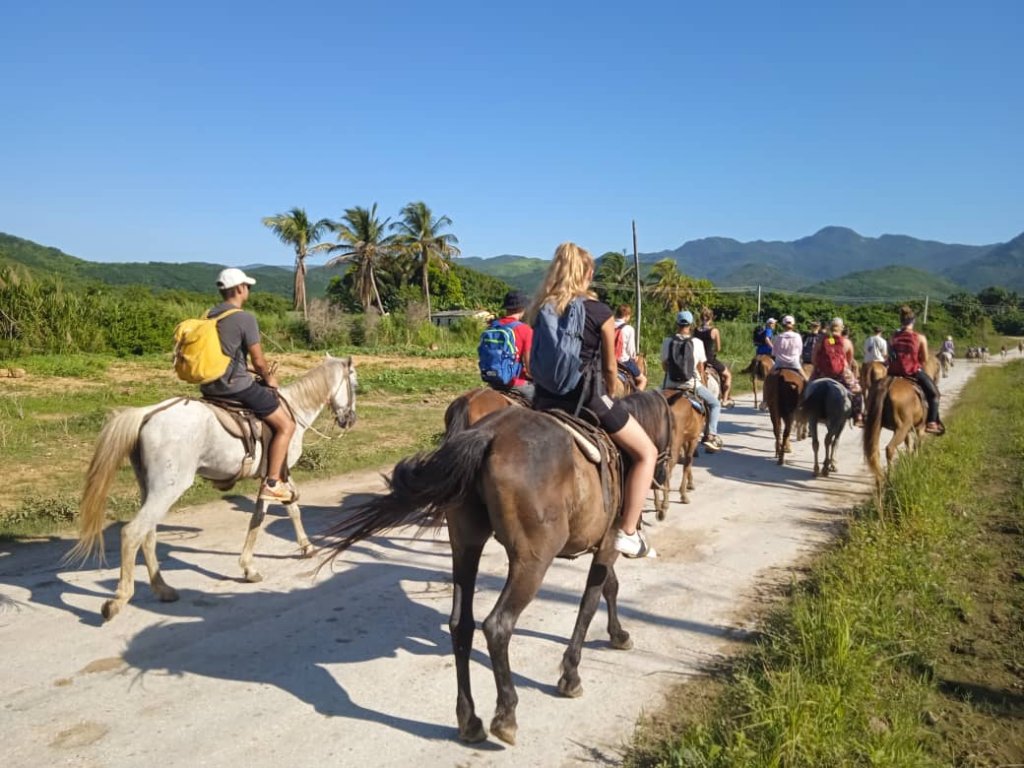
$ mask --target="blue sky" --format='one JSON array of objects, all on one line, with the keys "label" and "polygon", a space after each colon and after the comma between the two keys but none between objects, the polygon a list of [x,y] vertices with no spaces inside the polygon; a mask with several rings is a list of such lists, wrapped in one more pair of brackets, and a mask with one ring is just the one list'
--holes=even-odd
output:
[{"label": "blue sky", "polygon": [[572,239],[598,253],[630,247],[630,220],[637,219],[641,252],[674,248],[691,239],[717,235],[746,239],[796,239],[829,224],[849,226],[868,236],[892,233],[971,244],[1007,241],[1024,230],[1023,2],[984,1],[614,3],[543,2],[485,3],[46,2],[7,3],[0,13],[0,229],[94,261],[207,261],[228,264],[291,263],[291,254],[260,224],[260,218],[300,205],[313,217],[339,218],[347,206],[376,204],[391,217],[407,202],[420,199],[452,219],[466,257],[510,253],[548,257],[558,242]]}]

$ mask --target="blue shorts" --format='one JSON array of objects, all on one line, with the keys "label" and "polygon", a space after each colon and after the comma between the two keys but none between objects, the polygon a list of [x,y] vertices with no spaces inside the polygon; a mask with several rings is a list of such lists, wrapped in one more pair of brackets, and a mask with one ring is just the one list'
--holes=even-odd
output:
[{"label": "blue shorts", "polygon": [[626,370],[635,378],[640,378],[641,373],[638,365],[634,359],[628,359],[623,362],[618,362],[618,366]]}]

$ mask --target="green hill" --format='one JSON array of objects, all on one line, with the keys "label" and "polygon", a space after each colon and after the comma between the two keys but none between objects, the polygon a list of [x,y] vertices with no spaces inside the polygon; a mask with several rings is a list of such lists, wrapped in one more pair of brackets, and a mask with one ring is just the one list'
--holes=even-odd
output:
[{"label": "green hill", "polygon": [[[37,277],[55,277],[72,286],[97,282],[109,285],[140,285],[156,289],[183,290],[209,294],[215,292],[216,277],[223,266],[202,262],[177,263],[150,262],[107,263],[86,261],[53,248],[0,232],[0,265],[21,266]],[[291,298],[294,278],[293,268],[261,265],[244,266],[245,271],[256,280],[260,290]],[[343,274],[342,269],[311,266],[307,273],[307,294],[312,297],[322,296],[332,276]]]},{"label": "green hill", "polygon": [[851,273],[839,278],[813,284],[801,289],[804,293],[850,298],[879,299],[888,299],[897,300],[909,297],[926,295],[932,298],[943,298],[960,290],[958,286],[946,278],[916,268],[901,266],[888,266],[882,268]]},{"label": "green hill", "polygon": [[460,258],[456,263],[473,270],[499,279],[518,289],[531,293],[539,286],[550,263],[548,260],[530,257],[511,255],[503,255],[486,259],[475,257]]},{"label": "green hill", "polygon": [[948,277],[971,291],[978,291],[991,286],[1001,286],[1020,293],[1024,293],[1024,233],[1010,241],[996,247],[985,254],[967,263],[945,271]]}]

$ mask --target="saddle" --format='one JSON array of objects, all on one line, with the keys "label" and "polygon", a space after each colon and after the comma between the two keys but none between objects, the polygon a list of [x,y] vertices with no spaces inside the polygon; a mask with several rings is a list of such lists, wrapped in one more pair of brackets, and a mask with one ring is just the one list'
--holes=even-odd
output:
[{"label": "saddle", "polygon": [[922,406],[927,414],[928,401],[924,390],[916,379],[908,376],[896,375],[889,374],[889,378],[894,379],[903,379],[912,385],[921,402]]},{"label": "saddle", "polygon": [[676,388],[668,390],[671,394],[666,395],[666,399],[670,407],[682,397],[686,397],[694,410],[704,416],[707,412],[707,405],[704,400],[699,397],[692,388]]},{"label": "saddle", "polygon": [[637,389],[638,383],[636,378],[630,370],[621,363],[617,363],[617,375],[619,379],[623,381],[626,385],[630,386],[635,390]]},{"label": "saddle", "polygon": [[242,441],[245,454],[240,470],[233,478],[221,480],[210,480],[215,487],[223,491],[230,490],[238,480],[251,475],[255,462],[255,449],[257,445],[262,445],[261,456],[265,459],[273,431],[264,428],[264,423],[240,402],[229,398],[217,398],[204,396],[197,401],[208,407],[228,434]]}]

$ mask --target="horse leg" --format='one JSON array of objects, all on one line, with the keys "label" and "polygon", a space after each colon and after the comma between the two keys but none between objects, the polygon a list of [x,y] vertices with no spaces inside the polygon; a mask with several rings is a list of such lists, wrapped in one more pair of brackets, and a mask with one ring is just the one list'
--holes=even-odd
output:
[{"label": "horse leg", "polygon": [[817,421],[811,421],[810,428],[812,442],[812,446],[814,458],[813,467],[813,474],[816,478],[820,474],[819,455],[819,444],[817,426]]},{"label": "horse leg", "polygon": [[[607,546],[595,555],[588,573],[587,582],[580,604],[576,621],[570,641],[563,655],[558,690],[562,695],[572,698],[580,697],[583,691],[578,672],[582,647],[587,631],[599,604],[601,595],[604,591],[616,553],[612,548]],[[615,584],[615,594],[609,603],[609,630],[612,623],[612,608],[616,605],[617,583]],[[632,646],[627,634],[625,640]],[[617,614],[613,622],[618,625]],[[617,631],[622,632],[620,625]]]},{"label": "horse leg", "polygon": [[835,460],[835,454],[837,447],[839,437],[841,432],[834,433],[830,430],[826,435],[825,444],[825,466],[827,470],[826,474],[837,471],[837,466]]},{"label": "horse leg", "polygon": [[757,382],[756,375],[752,373],[751,379],[753,396],[754,401],[754,405],[755,411],[758,407],[758,403],[757,388],[756,384]]},{"label": "horse leg", "polygon": [[602,593],[606,603],[608,614],[608,622],[607,626],[611,647],[618,650],[630,650],[634,646],[629,633],[622,629],[617,612],[617,599],[619,584],[614,568],[614,564],[610,564],[604,584]]},{"label": "horse leg", "polygon": [[267,504],[266,500],[258,500],[250,519],[246,537],[239,560],[239,564],[243,571],[245,582],[256,583],[262,581],[263,577],[253,565],[255,544],[265,518]]},{"label": "horse leg", "polygon": [[296,537],[296,541],[300,551],[300,557],[306,558],[311,557],[314,553],[315,549],[311,543],[304,529],[301,518],[301,511],[299,505],[294,502],[285,506],[286,510],[293,525]]},{"label": "horse leg", "polygon": [[[146,484],[142,484],[143,503],[134,519],[121,528],[121,564],[119,581],[113,597],[102,605],[101,613],[105,620],[112,620],[134,596],[134,572],[137,553],[149,536],[153,536],[144,553],[151,580],[151,586],[162,601],[177,599],[176,592],[166,585],[159,573],[155,549],[155,533],[158,522],[163,518],[169,508],[194,481],[194,471],[176,477],[173,484],[155,494]],[[137,469],[137,477],[142,477],[142,473]]]},{"label": "horse leg", "polygon": [[679,489],[681,502],[688,505],[690,502],[687,492],[688,489],[693,489],[692,474],[693,448],[688,442],[683,445],[683,471],[681,476]]},{"label": "horse leg", "polygon": [[541,551],[531,552],[529,562],[518,555],[513,555],[509,565],[508,579],[491,612],[483,623],[483,631],[486,638],[497,690],[497,702],[496,711],[490,726],[491,733],[504,742],[514,746],[517,731],[516,710],[518,698],[513,682],[508,655],[508,647],[512,633],[519,617],[527,605],[533,600],[540,588],[543,578],[555,555]]},{"label": "horse leg", "polygon": [[179,598],[177,591],[166,584],[161,575],[156,550],[156,529],[146,533],[142,546],[143,554],[149,575],[151,588],[161,602],[176,602]]},{"label": "horse leg", "polygon": [[479,507],[464,506],[448,511],[447,520],[453,567],[453,601],[449,624],[457,676],[457,716],[460,740],[469,743],[483,741],[488,737],[482,722],[476,714],[471,690],[470,659],[476,626],[473,610],[473,600],[482,550],[491,533],[491,525],[481,523],[487,520],[486,510]]}]

